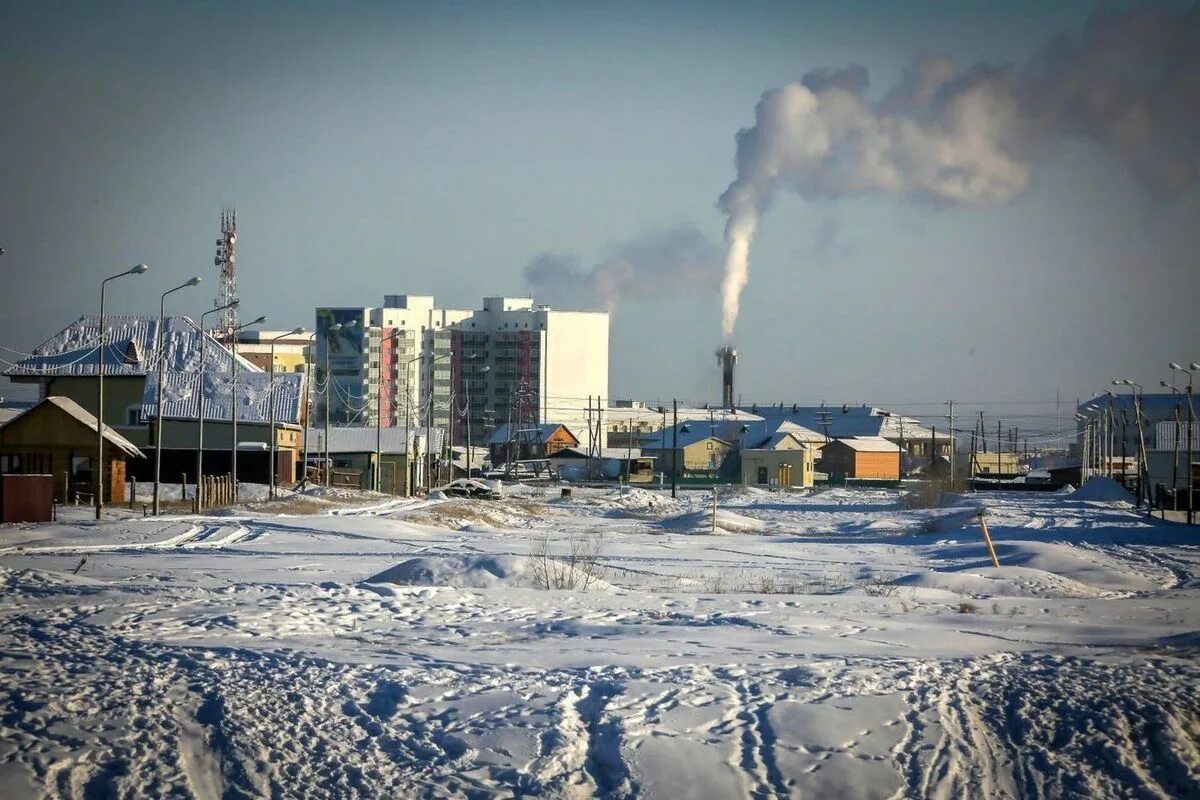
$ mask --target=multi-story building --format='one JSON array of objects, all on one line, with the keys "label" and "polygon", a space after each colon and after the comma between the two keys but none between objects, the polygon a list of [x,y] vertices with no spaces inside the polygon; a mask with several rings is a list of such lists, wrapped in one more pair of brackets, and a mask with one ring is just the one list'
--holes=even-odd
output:
[{"label": "multi-story building", "polygon": [[244,330],[237,333],[235,349],[238,354],[264,371],[271,372],[273,354],[274,360],[274,368],[276,372],[304,372],[308,361],[311,357],[312,332],[306,331],[294,334],[288,331],[276,331]]},{"label": "multi-story building", "polygon": [[[523,424],[562,423],[586,444],[588,401],[607,403],[609,314],[601,312],[556,311],[529,298],[487,297],[480,310],[437,309],[432,296],[388,295],[382,307],[318,309],[315,361],[320,388],[327,354],[330,379],[330,417],[337,423],[374,425],[378,417],[384,427],[405,424],[450,428],[455,443],[471,442],[481,444],[493,428],[506,423]],[[316,414],[323,414],[321,393]]]}]

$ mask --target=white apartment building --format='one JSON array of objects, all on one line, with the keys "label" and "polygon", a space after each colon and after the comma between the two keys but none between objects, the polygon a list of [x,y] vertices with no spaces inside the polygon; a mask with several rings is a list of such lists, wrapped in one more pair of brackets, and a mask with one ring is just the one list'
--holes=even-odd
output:
[{"label": "white apartment building", "polygon": [[609,315],[603,312],[556,311],[529,298],[487,297],[479,310],[437,308],[431,296],[387,295],[382,307],[316,309],[317,420],[322,417],[324,396],[320,389],[327,352],[329,357],[331,421],[341,424],[373,425],[381,409],[383,427],[403,425],[406,413],[412,426],[450,427],[455,443],[466,443],[468,426],[472,443],[481,444],[492,429],[509,421],[563,423],[586,444],[588,401],[607,403],[608,384]]}]

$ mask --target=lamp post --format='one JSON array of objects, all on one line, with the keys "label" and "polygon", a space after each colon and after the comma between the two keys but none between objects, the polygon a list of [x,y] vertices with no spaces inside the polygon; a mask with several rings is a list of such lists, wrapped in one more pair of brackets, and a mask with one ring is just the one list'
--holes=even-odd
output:
[{"label": "lamp post", "polygon": [[1143,386],[1128,379],[1118,379],[1113,381],[1114,385],[1130,387],[1135,413],[1135,419],[1139,441],[1139,456],[1138,479],[1137,506],[1141,507],[1144,489],[1147,489],[1146,459],[1144,435],[1142,425],[1142,406],[1139,396],[1144,394]]},{"label": "lamp post", "polygon": [[[468,380],[465,385],[466,401],[466,427],[467,477],[472,477],[472,451],[471,418],[472,414],[470,388],[470,381]],[[480,375],[485,375],[490,371],[491,367],[486,364],[479,372]]]},{"label": "lamp post", "polygon": [[200,513],[204,509],[203,484],[203,433],[205,394],[205,366],[207,347],[206,335],[204,327],[204,319],[213,314],[238,306],[239,301],[235,300],[230,303],[210,310],[201,314],[200,321],[200,358],[198,379],[197,442],[196,486],[195,497],[195,505],[196,513]]},{"label": "lamp post", "polygon": [[330,443],[329,439],[330,423],[331,390],[333,386],[332,377],[330,373],[330,344],[333,334],[355,327],[355,320],[347,323],[338,323],[327,328],[325,338],[325,382],[324,423],[324,461],[323,465],[324,483],[327,488],[331,486],[331,477],[332,473],[330,457]]},{"label": "lamp post", "polygon": [[97,440],[98,448],[96,460],[95,479],[95,514],[97,521],[102,518],[104,499],[103,493],[104,485],[104,391],[103,387],[104,375],[104,353],[106,346],[106,338],[104,304],[105,289],[108,282],[128,275],[142,275],[149,269],[146,264],[138,264],[130,269],[102,280],[100,292],[100,305],[99,324],[100,336],[97,351],[98,374],[97,403]]},{"label": "lamp post", "polygon": [[261,316],[252,321],[236,327],[232,332],[230,338],[231,359],[232,363],[231,370],[232,376],[231,391],[231,477],[233,500],[236,504],[239,498],[238,479],[238,462],[237,455],[238,451],[237,432],[238,413],[237,408],[237,385],[238,363],[236,351],[237,334],[243,330],[266,322],[266,316]]},{"label": "lamp post", "polygon": [[158,377],[156,390],[155,419],[155,456],[153,502],[153,512],[156,516],[160,514],[160,491],[163,417],[163,385],[165,377],[165,355],[163,347],[163,329],[165,322],[165,300],[168,295],[180,290],[198,285],[202,279],[198,275],[182,284],[162,293],[160,300],[160,314],[158,322],[156,349],[156,358],[158,362]]},{"label": "lamp post", "polygon": [[426,476],[426,492],[432,490],[433,476],[433,450],[431,445],[432,437],[434,396],[434,367],[437,361],[454,356],[452,352],[448,352],[441,355],[434,355],[430,360],[430,371],[428,391],[428,404],[426,410],[426,457],[427,463]]},{"label": "lamp post", "polygon": [[386,342],[393,341],[404,333],[404,329],[397,329],[380,341],[380,377],[377,381],[376,426],[376,446],[373,487],[376,492],[381,492],[382,474],[382,467],[381,463],[382,455],[382,399],[383,395],[382,364],[383,347]]},{"label": "lamp post", "polygon": [[276,493],[276,452],[277,440],[276,433],[275,370],[275,343],[280,339],[290,336],[295,336],[304,333],[304,328],[298,327],[290,331],[271,338],[270,343],[270,372],[268,396],[269,412],[270,460],[270,474],[269,497],[273,499]]},{"label": "lamp post", "polygon": [[404,492],[406,497],[411,495],[413,462],[411,457],[412,445],[409,435],[411,412],[410,408],[411,394],[410,385],[411,365],[421,360],[424,355],[419,355],[406,361],[404,375],[405,405],[405,418],[404,422],[405,438],[405,447],[404,451],[406,474],[404,484]]},{"label": "lamp post", "polygon": [[1188,373],[1188,384],[1186,388],[1188,407],[1187,442],[1187,473],[1188,497],[1187,524],[1191,525],[1195,524],[1194,507],[1194,469],[1193,465],[1194,457],[1194,422],[1195,416],[1193,404],[1193,373],[1200,370],[1200,364],[1194,362],[1190,363],[1188,370],[1173,362],[1169,366],[1173,369]]},{"label": "lamp post", "polygon": [[303,420],[302,418],[302,471],[301,486],[307,489],[308,445],[308,438],[310,414],[311,363],[312,348],[315,344],[317,334],[315,330],[307,339],[314,344],[305,346],[304,396],[302,407]]}]

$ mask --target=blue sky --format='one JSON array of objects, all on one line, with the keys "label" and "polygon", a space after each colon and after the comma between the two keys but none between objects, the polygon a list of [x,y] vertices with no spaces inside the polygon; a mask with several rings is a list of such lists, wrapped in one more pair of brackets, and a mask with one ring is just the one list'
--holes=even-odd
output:
[{"label": "blue sky", "polygon": [[[0,246],[4,247],[0,345],[26,351],[95,306],[99,279],[141,260],[153,267],[146,276],[109,285],[112,312],[156,313],[158,293],[198,273],[203,287],[175,296],[174,310],[196,316],[216,295],[213,247],[221,206],[236,205],[239,217],[239,288],[245,317],[267,314],[274,329],[312,324],[314,306],[378,304],[385,293],[434,293],[445,305],[474,306],[482,295],[526,293],[521,270],[540,253],[574,256],[586,268],[639,237],[686,227],[720,247],[724,220],[715,200],[734,177],[734,134],[752,123],[759,96],[816,68],[860,64],[870,71],[872,93],[886,91],[915,56],[938,52],[969,63],[1023,64],[1057,33],[1078,34],[1095,4],[1080,2],[435,4],[433,9],[390,3],[5,3],[1,4],[0,96],[4,109]],[[818,202],[781,192],[762,219],[735,343],[742,352],[739,392],[746,401],[875,402],[1073,398],[1101,390],[1119,373],[1155,386],[1168,360],[1200,360],[1196,280],[1200,264],[1200,198],[1195,188],[1168,203],[1149,196],[1127,169],[1096,143],[1065,139],[1041,162],[1027,192],[1001,207],[938,209],[884,196]],[[700,280],[627,298],[612,319],[612,395],[709,399],[720,392],[713,350],[721,343],[716,288]]]}]

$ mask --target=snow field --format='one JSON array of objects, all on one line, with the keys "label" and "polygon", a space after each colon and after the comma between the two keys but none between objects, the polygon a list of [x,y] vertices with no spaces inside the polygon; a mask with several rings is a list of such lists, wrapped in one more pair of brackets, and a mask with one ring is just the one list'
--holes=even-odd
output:
[{"label": "snow field", "polygon": [[[710,513],[711,495],[577,489],[569,501],[537,489],[520,489],[503,500],[332,500],[324,514],[279,516],[262,507],[225,515],[87,520],[86,510],[55,525],[0,527],[0,792],[3,796],[556,797],[1182,797],[1200,794],[1199,546],[1188,531],[1139,517],[1118,503],[1016,495],[988,499],[988,521],[1003,567],[993,568],[974,524],[928,533],[928,520],[957,510],[901,510],[893,493],[838,490],[807,496],[744,491],[723,492],[718,516],[742,528],[711,537],[680,521]],[[593,547],[603,580],[584,591],[544,591],[529,583],[531,562]]]}]

